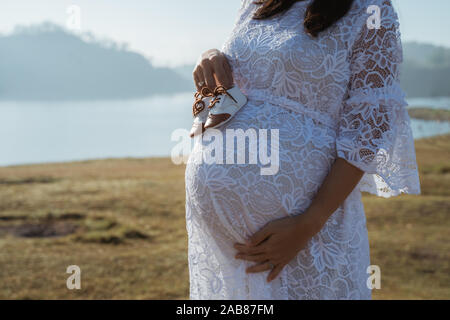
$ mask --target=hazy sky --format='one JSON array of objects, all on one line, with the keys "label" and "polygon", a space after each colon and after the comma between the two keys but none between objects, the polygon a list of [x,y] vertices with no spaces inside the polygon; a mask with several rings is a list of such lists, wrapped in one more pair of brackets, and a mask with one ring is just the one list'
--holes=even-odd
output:
[{"label": "hazy sky", "polygon": [[[194,63],[200,53],[207,49],[221,46],[234,24],[240,0],[137,0],[1,0],[0,33],[10,33],[16,25],[28,25],[48,21],[65,26],[68,18],[67,9],[71,4],[81,7],[81,31],[89,31],[100,38],[105,37],[121,43],[127,43],[130,48],[143,54],[158,65],[177,65]],[[403,37],[403,41],[416,40],[450,47],[450,0],[393,0],[400,17]]]}]

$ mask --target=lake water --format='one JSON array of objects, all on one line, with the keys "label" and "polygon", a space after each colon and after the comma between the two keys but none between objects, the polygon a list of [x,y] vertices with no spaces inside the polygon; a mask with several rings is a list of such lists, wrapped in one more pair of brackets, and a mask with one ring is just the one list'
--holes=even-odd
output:
[{"label": "lake water", "polygon": [[431,108],[440,109],[450,110],[450,97],[438,97],[434,98],[412,98],[408,99],[408,104],[409,104],[411,108],[418,107],[427,107]]},{"label": "lake water", "polygon": [[[184,128],[189,129],[191,125],[191,107],[193,99],[192,92],[168,96],[161,96],[137,100],[85,102],[0,102],[0,166],[37,163],[70,161],[102,158],[168,156],[172,148],[177,143],[171,141],[171,134],[175,129]],[[422,121],[412,119],[412,126],[415,138],[421,138],[450,132],[450,124],[446,122]],[[450,98],[439,98],[437,99],[411,99],[410,104],[414,106],[427,106],[450,109]]]}]

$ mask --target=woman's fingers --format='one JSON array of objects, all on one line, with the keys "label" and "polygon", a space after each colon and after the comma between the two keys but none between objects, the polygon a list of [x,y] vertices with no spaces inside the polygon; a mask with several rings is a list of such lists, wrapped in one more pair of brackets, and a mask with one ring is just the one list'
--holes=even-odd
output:
[{"label": "woman's fingers", "polygon": [[249,261],[256,262],[263,262],[267,260],[267,256],[264,254],[249,255],[247,254],[238,254],[234,257],[237,259]]},{"label": "woman's fingers", "polygon": [[256,246],[254,247],[250,247],[245,245],[239,244],[235,244],[234,247],[237,251],[238,249],[238,254],[243,254],[250,255],[261,254],[266,253],[267,249],[265,245]]},{"label": "woman's fingers", "polygon": [[194,77],[195,88],[196,86],[198,93],[202,89],[200,85],[202,83],[202,79],[201,81],[200,78],[198,74],[198,70],[196,67],[193,73],[192,74],[193,79]]},{"label": "woman's fingers", "polygon": [[202,54],[193,73],[196,88],[199,91],[206,86],[213,92],[218,85],[223,85],[226,89],[230,89],[233,85],[234,82],[231,67],[228,60],[225,55],[216,49],[211,49]]},{"label": "woman's fingers", "polygon": [[249,273],[257,273],[269,270],[271,270],[273,266],[272,267],[271,263],[266,261],[256,265],[250,267],[246,269],[246,272]]},{"label": "woman's fingers", "polygon": [[221,54],[222,55],[217,55],[210,59],[216,76],[219,83],[219,84],[223,85],[226,89],[230,89],[232,86],[232,76],[225,67],[225,61],[227,60],[225,56]]},{"label": "woman's fingers", "polygon": [[267,239],[272,233],[271,227],[272,225],[273,224],[269,223],[267,225],[260,230],[258,231],[250,237],[247,241],[250,246],[256,246]]},{"label": "woman's fingers", "polygon": [[257,273],[266,271],[270,270],[269,274],[267,277],[267,282],[270,282],[277,278],[283,269],[285,265],[283,264],[278,264],[274,266],[271,262],[265,260],[256,265],[250,267],[246,269],[247,274],[248,273]]},{"label": "woman's fingers", "polygon": [[206,86],[212,91],[214,91],[217,85],[214,76],[214,71],[213,66],[210,60],[208,59],[204,59],[201,63],[201,67],[206,82]]},{"label": "woman's fingers", "polygon": [[205,78],[203,69],[201,65],[198,65],[194,73],[195,84],[197,88],[198,91],[200,92],[202,88],[206,86],[206,80]]},{"label": "woman's fingers", "polygon": [[280,273],[284,267],[284,265],[283,264],[279,264],[275,266],[269,274],[267,278],[268,283],[269,282],[275,279]]}]

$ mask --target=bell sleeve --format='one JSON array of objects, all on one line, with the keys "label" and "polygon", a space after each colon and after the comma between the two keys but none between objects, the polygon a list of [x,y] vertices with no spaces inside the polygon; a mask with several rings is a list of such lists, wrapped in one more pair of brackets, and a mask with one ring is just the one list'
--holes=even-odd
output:
[{"label": "bell sleeve", "polygon": [[350,59],[351,73],[347,97],[344,101],[340,114],[336,144],[337,156],[364,171],[364,175],[357,187],[361,191],[388,198],[402,193],[413,194],[420,194],[420,184],[413,137],[404,93],[399,84],[399,69],[403,58],[398,19],[397,15],[389,1],[383,0],[380,9],[381,18],[379,28],[371,29],[366,23],[368,16],[367,14],[352,47]]}]

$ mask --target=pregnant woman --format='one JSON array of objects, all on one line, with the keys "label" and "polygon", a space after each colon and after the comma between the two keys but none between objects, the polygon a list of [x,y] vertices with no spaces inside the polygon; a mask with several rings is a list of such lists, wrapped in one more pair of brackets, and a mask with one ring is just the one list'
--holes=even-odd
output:
[{"label": "pregnant woman", "polygon": [[[398,77],[402,56],[397,17],[390,0],[263,0],[259,1],[243,0],[234,29],[221,50],[209,50],[193,72],[198,91],[207,86],[211,90],[220,85],[226,88],[238,87],[249,101],[225,125],[204,132],[203,139],[197,139],[186,169],[186,219],[189,242],[190,299],[371,299],[371,291],[367,284],[370,261],[368,235],[361,190],[386,198],[404,193],[419,194],[420,190],[414,145],[404,95],[398,83]],[[234,164],[199,161],[217,137],[217,132],[223,133],[224,154],[227,145],[226,130],[279,130],[279,170],[271,175],[261,175],[262,163]]]}]

